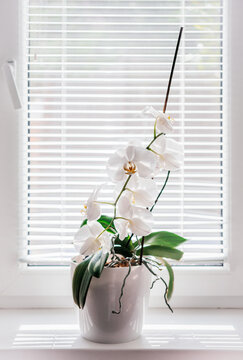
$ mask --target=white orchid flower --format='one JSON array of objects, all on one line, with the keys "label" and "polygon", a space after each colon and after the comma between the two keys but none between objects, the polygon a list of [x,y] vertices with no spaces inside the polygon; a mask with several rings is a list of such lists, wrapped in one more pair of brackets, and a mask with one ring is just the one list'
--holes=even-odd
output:
[{"label": "white orchid flower", "polygon": [[79,251],[81,255],[89,255],[94,253],[101,249],[105,252],[109,252],[111,247],[111,239],[109,234],[105,231],[101,224],[96,221],[92,221],[87,223],[87,225],[82,226],[74,236],[74,244],[75,248]]},{"label": "white orchid flower", "polygon": [[83,209],[81,210],[81,214],[85,216],[89,221],[91,221],[99,219],[101,212],[100,206],[97,202],[97,199],[101,186],[97,187],[96,187],[92,194],[89,197],[86,203],[86,204],[83,205]]},{"label": "white orchid flower", "polygon": [[156,124],[156,128],[157,128],[159,133],[163,133],[168,134],[173,132],[173,119],[168,115],[162,112],[160,112],[155,109],[151,106],[147,106],[143,111],[145,113],[150,114],[155,118]]},{"label": "white orchid flower", "polygon": [[157,138],[150,147],[152,150],[157,156],[157,169],[163,169],[169,171],[173,171],[178,170],[181,166],[181,161],[183,157],[182,148],[182,146],[177,142],[162,135]]},{"label": "white orchid flower", "polygon": [[151,177],[156,164],[156,158],[149,150],[145,149],[141,146],[129,144],[124,148],[120,149],[114,154],[109,158],[108,162],[107,169],[112,181],[116,182],[126,180],[127,175],[132,175],[136,173],[140,176],[144,178]]},{"label": "white orchid flower", "polygon": [[157,187],[155,181],[151,179],[147,179],[139,177],[138,175],[134,175],[129,182],[126,188],[125,193],[132,205],[136,206],[149,207],[153,205],[157,192]]},{"label": "white orchid flower", "polygon": [[118,202],[118,208],[117,217],[114,221],[115,226],[119,234],[119,237],[122,241],[128,234],[130,230],[133,233],[138,236],[145,236],[151,233],[151,225],[153,217],[149,210],[138,207],[132,206],[127,196],[123,195]]}]

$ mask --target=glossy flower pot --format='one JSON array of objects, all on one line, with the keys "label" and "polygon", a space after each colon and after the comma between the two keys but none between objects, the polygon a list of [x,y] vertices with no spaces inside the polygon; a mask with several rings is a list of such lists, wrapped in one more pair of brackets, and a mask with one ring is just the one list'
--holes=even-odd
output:
[{"label": "glossy flower pot", "polygon": [[[130,275],[127,277],[121,300],[121,312],[118,314],[113,313],[113,311],[119,312],[119,299],[124,278],[128,272],[128,267],[110,268],[104,268],[100,278],[92,278],[84,309],[79,310],[79,317],[81,334],[85,338],[92,341],[102,343],[117,343],[128,342],[133,340],[140,336],[142,330],[145,312],[148,304],[151,280],[151,275],[145,266],[132,266]],[[76,264],[72,263],[72,272],[74,271]]]}]

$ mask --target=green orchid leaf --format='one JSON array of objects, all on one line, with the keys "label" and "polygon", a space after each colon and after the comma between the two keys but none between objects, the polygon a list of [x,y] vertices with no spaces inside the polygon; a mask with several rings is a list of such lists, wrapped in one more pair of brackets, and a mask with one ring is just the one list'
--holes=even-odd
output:
[{"label": "green orchid leaf", "polygon": [[167,295],[167,300],[169,301],[171,298],[173,293],[174,287],[174,274],[173,270],[171,266],[165,259],[161,259],[162,264],[164,264],[167,270],[169,275],[169,279]]},{"label": "green orchid leaf", "polygon": [[89,263],[88,270],[93,277],[99,278],[100,277],[106,262],[108,258],[109,254],[108,252],[104,253],[102,252],[104,251],[100,250],[98,252],[94,254],[90,262]]},{"label": "green orchid leaf", "polygon": [[175,248],[187,240],[186,239],[176,234],[170,232],[164,231],[158,231],[160,232],[155,232],[150,234],[150,235],[145,236],[144,241],[144,242],[147,246],[149,244],[154,245],[158,245],[171,248]]},{"label": "green orchid leaf", "polygon": [[89,220],[85,219],[85,221],[84,219],[80,226],[80,228],[86,225],[87,225],[87,221]]},{"label": "green orchid leaf", "polygon": [[110,224],[111,226],[107,231],[113,234],[117,233],[116,232],[116,231],[114,223],[113,218],[108,216],[102,215],[101,216],[97,221],[105,228],[107,228]]},{"label": "green orchid leaf", "polygon": [[103,253],[101,250],[96,253],[86,258],[79,264],[77,266],[74,273],[72,283],[73,297],[74,301],[80,308],[84,307],[87,295],[91,280],[93,276],[99,278],[102,272],[108,257],[110,253]]},{"label": "green orchid leaf", "polygon": [[126,246],[122,246],[118,244],[116,245],[114,245],[114,249],[116,254],[119,254],[125,257],[132,257],[133,254],[132,253],[129,249],[129,248],[124,247]]},{"label": "green orchid leaf", "polygon": [[126,239],[120,240],[119,237],[116,237],[115,242],[114,240],[114,245],[120,245],[121,247],[127,249],[125,250],[133,251],[134,249],[134,243],[131,241],[129,241],[129,236],[125,238]]},{"label": "green orchid leaf", "polygon": [[75,303],[79,308],[80,306],[80,295],[79,297],[81,285],[85,274],[87,271],[88,265],[92,258],[92,256],[90,256],[85,259],[79,264],[77,266],[74,272],[74,273],[72,281],[72,286],[73,298]]},{"label": "green orchid leaf", "polygon": [[[175,260],[179,260],[182,258],[183,254],[183,252],[177,249],[174,249],[169,247],[158,245],[146,244],[145,246],[144,244],[143,255],[149,255],[157,257],[174,259]],[[141,252],[141,247],[137,250],[137,251],[138,256]]]},{"label": "green orchid leaf", "polygon": [[[113,234],[117,233],[116,232],[115,225],[114,226],[113,218],[108,216],[102,215],[101,216],[97,221],[104,227],[102,228],[106,229],[111,223],[111,227],[105,231],[112,233]],[[80,227],[82,227],[87,224],[87,219],[85,219],[82,223]]]},{"label": "green orchid leaf", "polygon": [[[79,306],[80,308],[84,308],[85,303],[88,291],[92,277],[92,274],[88,271],[88,265],[83,275],[79,291]],[[93,255],[89,261],[89,264],[91,260],[92,262]]]}]

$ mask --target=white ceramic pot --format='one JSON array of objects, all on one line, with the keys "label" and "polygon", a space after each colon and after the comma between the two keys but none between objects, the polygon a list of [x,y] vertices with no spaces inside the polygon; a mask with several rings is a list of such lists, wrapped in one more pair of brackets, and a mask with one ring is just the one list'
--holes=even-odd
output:
[{"label": "white ceramic pot", "polygon": [[[119,311],[119,299],[124,278],[128,271],[128,267],[110,268],[104,268],[100,278],[92,278],[84,309],[79,311],[80,328],[82,336],[87,339],[95,342],[104,343],[117,343],[128,342],[133,340],[140,336],[142,330],[144,318],[144,314],[148,304],[151,281],[151,273],[143,266],[135,266],[131,267],[131,272],[126,281],[123,296],[121,300],[121,314],[115,314],[111,312],[114,311]],[[76,264],[73,262],[71,266],[72,272],[74,271]]]}]

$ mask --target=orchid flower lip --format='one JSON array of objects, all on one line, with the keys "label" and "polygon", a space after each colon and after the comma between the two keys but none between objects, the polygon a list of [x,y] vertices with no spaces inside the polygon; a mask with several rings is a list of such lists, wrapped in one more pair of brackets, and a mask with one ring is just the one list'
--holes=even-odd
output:
[{"label": "orchid flower lip", "polygon": [[123,165],[123,168],[125,172],[125,174],[130,175],[136,173],[137,170],[136,165],[133,161],[129,161]]}]

